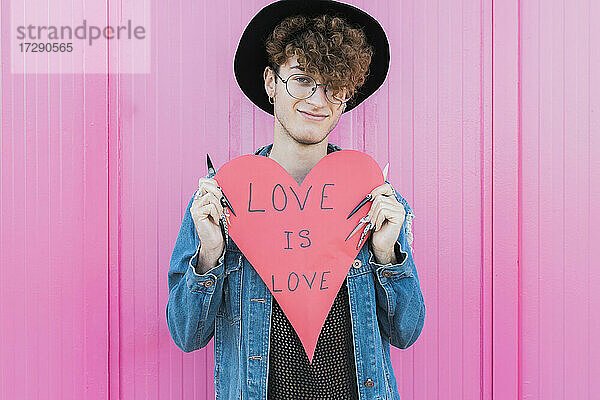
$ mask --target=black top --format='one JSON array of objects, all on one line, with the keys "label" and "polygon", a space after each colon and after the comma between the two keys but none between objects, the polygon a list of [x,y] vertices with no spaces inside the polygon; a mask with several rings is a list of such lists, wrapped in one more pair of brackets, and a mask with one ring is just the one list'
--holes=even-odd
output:
[{"label": "black top", "polygon": [[318,339],[312,364],[309,364],[308,357],[297,334],[274,297],[271,321],[271,329],[269,359],[268,400],[288,400],[358,399],[352,329],[346,279],[341,286],[323,326]]}]

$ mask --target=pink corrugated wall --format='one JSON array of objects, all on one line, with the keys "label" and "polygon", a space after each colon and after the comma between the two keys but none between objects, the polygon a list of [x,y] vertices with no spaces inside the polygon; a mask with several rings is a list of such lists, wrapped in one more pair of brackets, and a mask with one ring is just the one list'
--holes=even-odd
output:
[{"label": "pink corrugated wall", "polygon": [[[600,3],[592,0],[481,1],[461,0],[429,1],[350,1],[380,19],[390,38],[392,61],[387,82],[372,98],[340,120],[329,141],[373,155],[381,165],[390,162],[390,179],[414,209],[414,254],[428,310],[424,331],[410,350],[391,350],[402,399],[600,399],[600,347],[595,339],[600,333],[599,225],[600,163]],[[1,39],[0,284],[0,399],[213,399],[213,344],[188,355],[179,350],[171,340],[165,321],[168,264],[184,210],[200,175],[205,175],[204,155],[208,150],[217,166],[273,140],[273,120],[243,97],[233,78],[232,58],[244,25],[267,1],[152,1],[152,74],[10,74],[8,1],[1,0]],[[118,14],[120,1],[107,3],[107,20]],[[111,73],[119,53],[111,52]]]}]

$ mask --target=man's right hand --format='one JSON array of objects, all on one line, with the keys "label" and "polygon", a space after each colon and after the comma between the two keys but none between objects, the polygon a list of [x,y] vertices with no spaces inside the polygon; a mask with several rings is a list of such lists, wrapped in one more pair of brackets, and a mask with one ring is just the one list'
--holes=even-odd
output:
[{"label": "man's right hand", "polygon": [[198,184],[198,190],[195,195],[190,211],[200,242],[200,249],[198,259],[197,271],[203,273],[217,265],[218,260],[222,253],[225,245],[224,240],[219,223],[219,218],[224,212],[223,207],[220,202],[222,195],[217,183],[214,179],[201,177]]}]

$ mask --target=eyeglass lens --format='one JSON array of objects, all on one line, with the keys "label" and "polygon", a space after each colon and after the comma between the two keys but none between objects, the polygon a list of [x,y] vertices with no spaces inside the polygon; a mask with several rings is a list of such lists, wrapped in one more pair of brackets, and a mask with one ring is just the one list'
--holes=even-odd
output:
[{"label": "eyeglass lens", "polygon": [[[289,77],[287,83],[287,89],[290,95],[299,99],[305,99],[311,96],[317,90],[317,83],[313,78],[307,75],[299,74],[294,74]],[[334,93],[331,87],[327,84],[325,92],[327,99],[333,103],[339,104],[348,100],[346,92]]]}]

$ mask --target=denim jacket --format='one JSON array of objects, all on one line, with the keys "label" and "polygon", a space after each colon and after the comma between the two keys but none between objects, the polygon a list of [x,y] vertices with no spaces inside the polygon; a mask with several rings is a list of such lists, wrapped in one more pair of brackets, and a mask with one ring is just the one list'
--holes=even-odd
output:
[{"label": "denim jacket", "polygon": [[[231,238],[227,236],[225,249],[216,266],[203,274],[195,273],[199,247],[199,241],[191,215],[192,194],[184,216],[171,258],[168,274],[169,297],[166,312],[168,328],[176,345],[186,353],[201,349],[214,337],[214,378],[216,399],[237,399],[266,400],[272,304],[273,296],[261,278]],[[395,376],[390,359],[390,345],[405,350],[417,340],[424,326],[425,304],[412,254],[412,241],[411,222],[414,215],[406,200],[396,192],[396,198],[406,209],[406,216],[396,245],[404,255],[402,263],[383,265],[376,263],[370,245],[363,245],[347,274],[347,281],[354,342],[356,377],[360,400],[379,399],[400,400]],[[257,149],[256,154],[266,156],[272,144]],[[329,143],[328,152],[340,150],[338,146]]]}]

